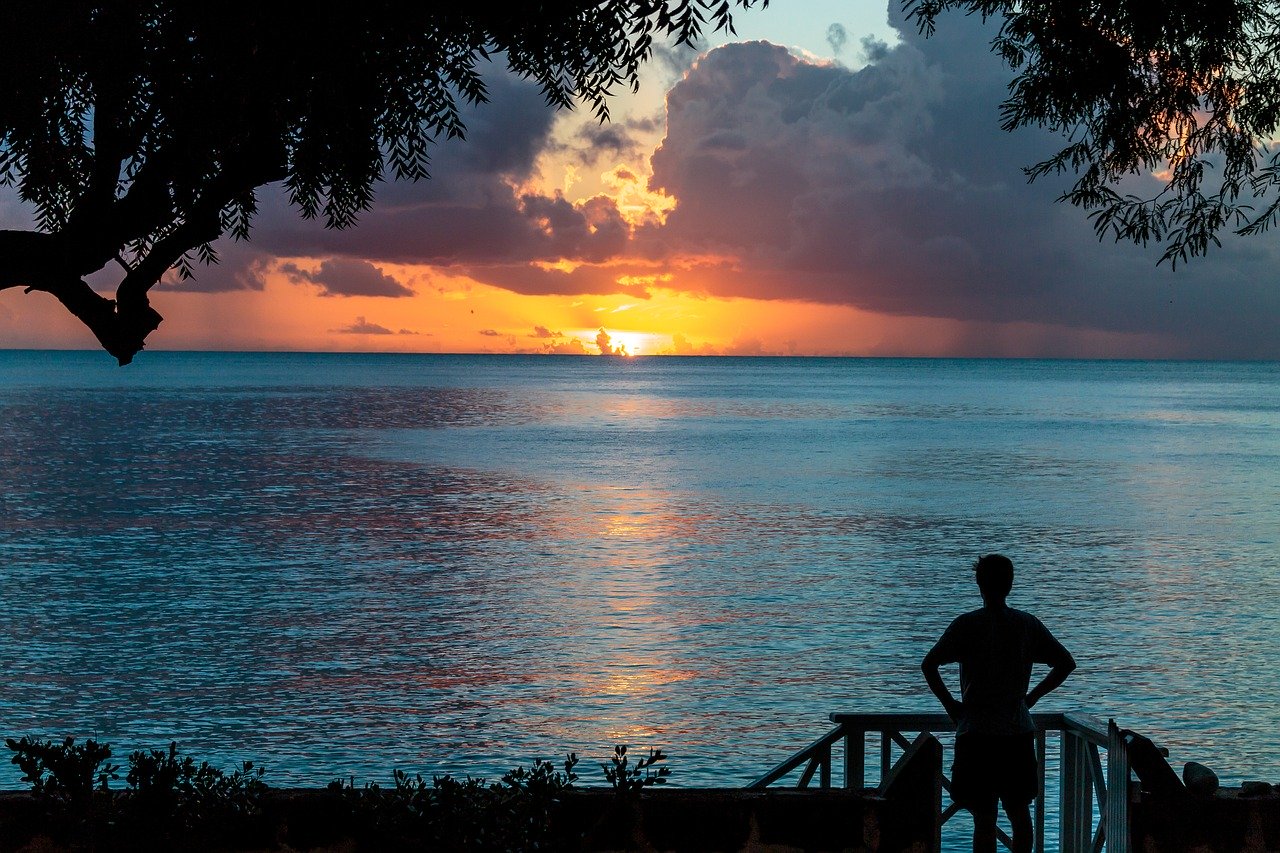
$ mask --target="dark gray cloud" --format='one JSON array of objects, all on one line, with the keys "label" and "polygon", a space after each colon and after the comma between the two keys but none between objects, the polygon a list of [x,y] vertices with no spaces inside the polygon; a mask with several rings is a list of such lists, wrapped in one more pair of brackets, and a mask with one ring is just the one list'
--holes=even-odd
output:
[{"label": "dark gray cloud", "polygon": [[639,298],[647,298],[651,296],[647,285],[640,281],[628,279],[620,283],[618,278],[635,271],[625,266],[620,267],[584,265],[569,271],[520,263],[466,267],[466,273],[488,284],[522,294],[531,295],[625,294]]},{"label": "dark gray cloud", "polygon": [[173,271],[168,272],[158,287],[162,290],[211,293],[244,290],[262,290],[265,285],[264,277],[275,260],[271,255],[248,244],[222,240],[218,245],[218,262],[210,265],[193,265],[193,277],[183,280]]},{"label": "dark gray cloud", "polygon": [[[641,142],[631,130],[630,122],[593,124],[583,127],[577,134],[578,148],[577,159],[584,164],[593,165],[603,158],[614,160],[635,158],[641,151]],[[642,133],[650,122],[643,121],[638,124]]]},{"label": "dark gray cloud", "polygon": [[882,61],[888,54],[890,47],[888,44],[873,36],[865,36],[859,40],[860,48],[860,54],[864,62],[869,64]]},{"label": "dark gray cloud", "polygon": [[321,287],[321,296],[353,296],[406,297],[414,295],[414,291],[391,276],[384,273],[368,262],[360,260],[337,258],[324,260],[315,272],[303,269],[292,263],[281,264],[280,270],[296,283],[311,283]]}]

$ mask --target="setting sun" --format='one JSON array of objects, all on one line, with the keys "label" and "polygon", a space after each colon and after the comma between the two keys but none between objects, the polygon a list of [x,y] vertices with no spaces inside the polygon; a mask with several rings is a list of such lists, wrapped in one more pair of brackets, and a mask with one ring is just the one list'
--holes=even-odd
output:
[{"label": "setting sun", "polygon": [[604,355],[636,356],[657,354],[669,337],[651,333],[625,331],[619,332],[602,329],[593,332],[574,333],[585,337]]}]

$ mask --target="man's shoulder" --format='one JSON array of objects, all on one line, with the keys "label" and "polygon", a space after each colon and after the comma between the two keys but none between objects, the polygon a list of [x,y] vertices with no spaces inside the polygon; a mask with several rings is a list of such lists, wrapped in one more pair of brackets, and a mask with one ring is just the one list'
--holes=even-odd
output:
[{"label": "man's shoulder", "polygon": [[1001,622],[1007,624],[1011,622],[1028,626],[1039,629],[1043,629],[1044,625],[1038,617],[1029,612],[1005,606],[1002,611],[985,608],[979,608],[966,612],[955,618],[953,625],[960,627],[972,625],[988,624],[992,621]]},{"label": "man's shoulder", "polygon": [[952,624],[959,627],[983,621],[986,617],[983,607],[960,614],[954,619]]},{"label": "man's shoulder", "polygon": [[1009,608],[1010,613],[1018,620],[1041,625],[1043,624],[1039,618],[1030,612],[1013,608]]},{"label": "man's shoulder", "polygon": [[1047,634],[1051,636],[1051,632],[1038,617],[1029,612],[1010,608],[1013,618],[1032,631],[1042,634]]}]

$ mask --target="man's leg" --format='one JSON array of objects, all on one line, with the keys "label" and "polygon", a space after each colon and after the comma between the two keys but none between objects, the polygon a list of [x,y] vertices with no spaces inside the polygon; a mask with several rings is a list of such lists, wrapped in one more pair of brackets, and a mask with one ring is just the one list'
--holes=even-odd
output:
[{"label": "man's leg", "polygon": [[1034,833],[1030,811],[1030,803],[1019,801],[1002,800],[1005,812],[1009,819],[1012,830],[1012,844],[1011,853],[1032,853],[1034,842]]},{"label": "man's leg", "polygon": [[997,846],[997,833],[998,799],[993,793],[990,797],[984,796],[978,799],[970,809],[974,824],[973,841],[973,853],[995,853]]}]

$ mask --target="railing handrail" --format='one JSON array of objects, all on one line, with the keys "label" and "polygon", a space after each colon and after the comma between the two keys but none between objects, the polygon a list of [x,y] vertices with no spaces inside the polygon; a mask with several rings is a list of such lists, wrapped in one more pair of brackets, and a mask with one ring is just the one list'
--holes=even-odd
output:
[{"label": "railing handrail", "polygon": [[[835,712],[828,715],[830,721],[849,728],[875,731],[887,728],[902,730],[955,731],[956,725],[952,719],[944,713],[916,712]],[[1062,730],[1066,725],[1066,717],[1095,719],[1086,714],[1078,713],[1065,714],[1059,712],[1031,713],[1032,720],[1040,730]],[[1106,728],[1104,724],[1100,730],[1103,743],[1106,739]]]},{"label": "railing handrail", "polygon": [[1063,721],[1061,730],[1070,732],[1097,746],[1104,747],[1108,746],[1109,737],[1108,724],[1088,713],[1077,711],[1062,713]]},{"label": "railing handrail", "polygon": [[[1100,853],[1105,842],[1110,853],[1129,853],[1127,788],[1130,771],[1121,734],[1113,719],[1108,724],[1083,711],[1033,713],[1040,778],[1035,813],[1036,851],[1044,852],[1044,811],[1045,731],[1061,731],[1063,756],[1060,767],[1060,806],[1063,812],[1059,848],[1067,853]],[[947,714],[922,712],[832,712],[828,718],[836,727],[748,786],[763,789],[808,762],[798,784],[804,789],[818,772],[821,788],[831,786],[832,748],[838,741],[844,740],[844,788],[863,789],[865,734],[879,732],[881,736],[881,780],[888,772],[893,744],[905,750],[909,744],[901,732],[955,732],[956,726]],[[940,815],[940,827],[959,809],[954,803]],[[1099,756],[1099,748],[1107,751],[1105,770]],[[1095,799],[1099,820],[1095,829],[1093,820]],[[942,784],[950,790],[945,775]],[[1007,846],[1010,840],[1001,833]]]},{"label": "railing handrail", "polygon": [[746,786],[753,789],[766,787],[789,773],[807,761],[812,762],[817,755],[824,749],[828,749],[844,735],[845,729],[838,724],[834,729],[808,746],[800,750],[773,770]]}]

